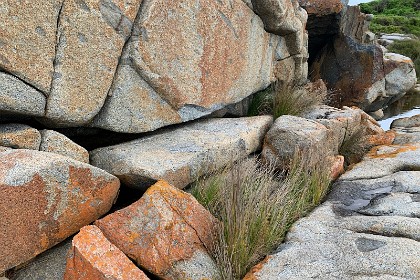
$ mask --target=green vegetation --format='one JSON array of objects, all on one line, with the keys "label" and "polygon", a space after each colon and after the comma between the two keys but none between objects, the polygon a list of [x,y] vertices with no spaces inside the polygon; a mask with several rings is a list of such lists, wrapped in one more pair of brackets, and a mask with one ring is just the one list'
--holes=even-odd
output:
[{"label": "green vegetation", "polygon": [[278,82],[272,85],[265,90],[256,94],[250,106],[249,115],[272,114],[276,118],[282,115],[290,115],[299,116],[312,109],[316,106],[324,103],[326,99],[326,93],[320,89],[318,90],[313,89],[309,90],[302,86],[288,86]]},{"label": "green vegetation", "polygon": [[417,0],[377,0],[367,3],[360,4],[362,12],[375,15],[370,28],[372,32],[379,33],[396,33],[413,34],[420,37],[420,2]]},{"label": "green vegetation", "polygon": [[218,172],[199,180],[195,185],[192,191],[193,195],[216,217],[221,221],[217,239],[212,250],[212,254],[220,269],[221,279],[240,279],[259,261],[279,246],[292,223],[304,215],[315,206],[319,204],[326,193],[330,183],[329,169],[325,168],[329,165],[309,152],[304,153],[298,152],[290,163],[288,172],[277,172],[272,168],[263,166],[255,159],[246,159],[230,165]]},{"label": "green vegetation", "polygon": [[392,44],[388,47],[388,50],[392,52],[401,54],[410,57],[413,61],[414,63],[417,76],[417,80],[420,81],[420,40],[406,40],[402,41],[397,41]]}]

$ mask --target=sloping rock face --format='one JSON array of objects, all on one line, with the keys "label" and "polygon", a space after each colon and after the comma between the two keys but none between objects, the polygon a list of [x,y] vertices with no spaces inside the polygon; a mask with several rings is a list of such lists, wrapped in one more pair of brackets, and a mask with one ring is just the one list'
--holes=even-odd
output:
[{"label": "sloping rock face", "polygon": [[28,149],[39,150],[41,142],[41,135],[39,131],[27,125],[19,124],[0,124],[0,146],[15,148],[22,149]]},{"label": "sloping rock face", "polygon": [[0,254],[0,274],[8,269],[25,262],[58,243],[107,212],[113,204],[119,189],[119,179],[95,167],[55,154],[29,150],[9,150],[0,153],[0,210],[2,214],[0,221],[0,243],[2,247]]},{"label": "sloping rock face", "polygon": [[141,199],[129,206],[95,222],[106,237],[140,266],[164,279],[216,279],[217,269],[214,262],[208,254],[207,249],[212,247],[215,232],[216,220],[206,209],[197,202],[193,196],[177,189],[163,181],[159,181],[147,190]]},{"label": "sloping rock face", "polygon": [[136,279],[137,280],[145,280],[149,279],[144,273],[131,262],[129,258],[114,245],[108,241],[100,230],[95,226],[87,226],[82,228],[78,234],[73,238],[72,245],[68,254],[66,270],[64,277],[65,280],[103,279],[128,280]]},{"label": "sloping rock face", "polygon": [[420,189],[420,142],[402,143],[398,145],[379,146],[371,151],[364,160],[342,176],[333,186],[327,201],[307,217],[300,220],[293,226],[287,236],[285,243],[279,247],[277,252],[252,269],[245,279],[311,279],[315,278],[330,279],[397,279],[412,280],[420,278],[420,254],[420,205],[419,201]]},{"label": "sloping rock face", "polygon": [[205,173],[225,165],[258,150],[261,146],[262,140],[272,123],[272,117],[268,116],[255,117],[231,119],[209,119],[181,126],[178,128],[161,131],[157,134],[114,146],[96,149],[90,153],[91,159],[91,164],[105,170],[118,177],[125,184],[135,188],[144,189],[162,178],[178,188],[183,188]]}]

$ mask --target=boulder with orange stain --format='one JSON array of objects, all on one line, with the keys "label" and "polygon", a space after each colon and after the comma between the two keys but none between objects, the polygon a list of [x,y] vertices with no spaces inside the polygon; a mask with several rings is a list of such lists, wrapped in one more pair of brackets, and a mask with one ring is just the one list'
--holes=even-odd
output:
[{"label": "boulder with orange stain", "polygon": [[103,108],[93,122],[93,126],[120,132],[136,133],[155,130],[160,127],[196,119],[239,101],[256,92],[265,88],[275,80],[274,65],[276,61],[287,57],[279,57],[277,45],[286,45],[278,36],[265,32],[262,20],[240,0],[225,1],[185,0],[175,3],[164,0],[153,0],[144,4],[134,25],[133,35],[126,46],[108,97]]},{"label": "boulder with orange stain", "polygon": [[217,273],[216,265],[209,255],[207,250],[213,245],[217,220],[189,194],[175,188],[163,181],[159,181],[148,189],[141,199],[129,206],[95,222],[107,238],[136,263],[143,268],[164,279],[213,279]]},{"label": "boulder with orange stain", "polygon": [[95,226],[87,226],[82,228],[78,234],[73,238],[72,245],[67,257],[67,262],[66,271],[64,276],[64,280],[81,280],[90,279],[103,280],[107,279],[118,280],[145,280],[149,279],[142,271],[131,262],[129,258],[114,245],[107,240],[100,230]]},{"label": "boulder with orange stain", "polygon": [[119,179],[97,168],[57,154],[28,150],[7,150],[0,153],[0,211],[1,215],[0,224],[0,242],[1,246],[0,255],[0,274],[6,270],[25,262],[58,243],[109,211],[117,195],[119,188]]}]

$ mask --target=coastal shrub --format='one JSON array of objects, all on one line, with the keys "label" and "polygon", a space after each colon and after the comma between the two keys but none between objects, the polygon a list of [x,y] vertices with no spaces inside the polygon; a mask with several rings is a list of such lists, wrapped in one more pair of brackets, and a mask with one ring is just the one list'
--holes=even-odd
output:
[{"label": "coastal shrub", "polygon": [[326,94],[321,91],[313,90],[306,90],[304,86],[294,85],[288,85],[277,81],[265,90],[256,94],[254,97],[249,110],[249,115],[272,114],[276,118],[282,115],[290,115],[299,116],[308,111],[316,106],[324,103],[326,99]]},{"label": "coastal shrub", "polygon": [[240,279],[259,261],[278,247],[292,223],[304,215],[315,206],[319,204],[326,193],[330,182],[329,169],[323,160],[308,152],[304,153],[298,151],[290,162],[288,171],[280,172],[271,167],[264,166],[255,158],[242,160],[231,164],[220,171],[200,179],[193,188],[192,193],[211,213],[221,221],[217,240],[212,249],[212,254],[219,267],[222,279]]},{"label": "coastal shrub", "polygon": [[[414,63],[417,76],[417,80],[420,81],[420,40],[416,39],[417,40],[413,39],[414,40],[410,40],[396,41],[389,46],[388,45],[388,50],[391,52],[398,53],[406,56],[411,58],[412,59]],[[419,25],[420,27],[420,23],[419,21]]]}]

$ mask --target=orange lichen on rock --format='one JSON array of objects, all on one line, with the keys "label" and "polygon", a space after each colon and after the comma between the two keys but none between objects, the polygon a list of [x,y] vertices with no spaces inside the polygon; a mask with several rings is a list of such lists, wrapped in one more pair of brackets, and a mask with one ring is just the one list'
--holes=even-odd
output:
[{"label": "orange lichen on rock", "polygon": [[66,271],[64,277],[65,280],[76,280],[95,279],[99,280],[103,279],[124,280],[145,280],[149,279],[144,273],[129,260],[129,258],[114,245],[108,241],[99,229],[95,226],[86,226],[73,238],[72,245],[67,257],[67,262]]},{"label": "orange lichen on rock", "polygon": [[251,269],[245,276],[243,279],[244,280],[255,280],[259,279],[255,276],[256,272],[257,274],[269,260],[270,258],[270,256],[267,256],[264,260],[257,264],[253,267]]},{"label": "orange lichen on rock", "polygon": [[[216,220],[206,209],[197,202],[193,196],[178,189],[163,181],[159,181],[148,189],[141,199],[129,206],[95,222],[107,238],[139,265],[158,276],[169,279],[174,279],[185,276],[185,271],[180,271],[176,266],[182,263],[185,269],[189,260],[198,256],[205,262],[210,262],[210,268],[213,262],[207,254],[207,250],[213,243]],[[202,270],[200,273],[205,274]]]},{"label": "orange lichen on rock", "polygon": [[408,144],[406,145],[395,145],[383,146],[379,146],[372,148],[370,152],[366,155],[370,158],[394,158],[401,153],[418,150],[418,146]]}]

